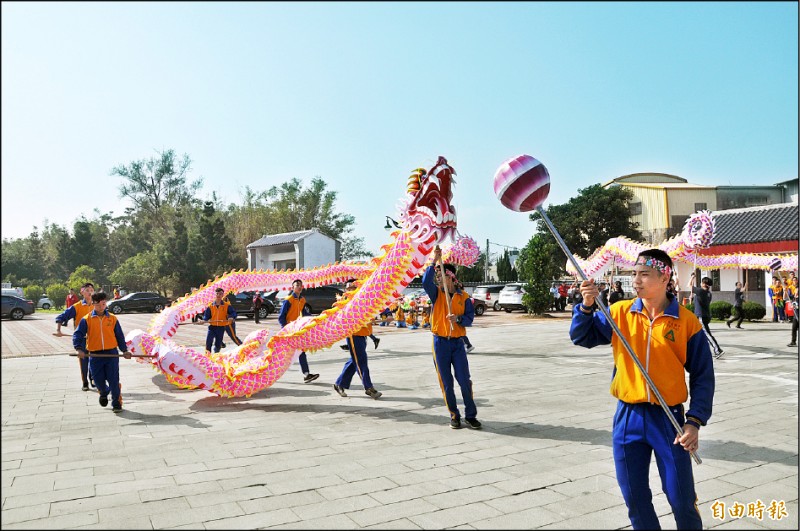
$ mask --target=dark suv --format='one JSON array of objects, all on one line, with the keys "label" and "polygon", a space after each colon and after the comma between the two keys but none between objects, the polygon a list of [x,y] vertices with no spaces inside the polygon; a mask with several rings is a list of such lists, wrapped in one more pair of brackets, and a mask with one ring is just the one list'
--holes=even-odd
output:
[{"label": "dark suv", "polygon": [[313,288],[307,288],[303,290],[302,295],[306,300],[306,308],[309,313],[319,313],[331,308],[337,299],[337,295],[341,295],[344,291],[340,288],[330,285]]},{"label": "dark suv", "polygon": [[2,295],[2,316],[7,316],[14,320],[20,320],[26,315],[30,315],[34,313],[35,309],[33,301],[27,300],[16,296],[8,295]]},{"label": "dark suv", "polygon": [[155,292],[134,292],[126,295],[118,299],[113,299],[107,302],[107,307],[111,313],[118,314],[131,311],[154,312],[161,312],[164,308],[170,304],[170,300]]},{"label": "dark suv", "polygon": [[481,285],[476,287],[472,295],[473,299],[483,301],[485,305],[491,307],[494,311],[498,311],[501,309],[499,305],[499,293],[503,288],[505,284],[488,284],[486,285]]},{"label": "dark suv", "polygon": [[[237,313],[237,315],[252,318],[255,312],[253,302],[253,298],[256,293],[247,291],[236,294],[230,293],[227,297],[228,301]],[[262,305],[260,310],[259,319],[265,319],[270,314],[275,312],[275,305],[269,298],[265,298],[262,294]]]}]

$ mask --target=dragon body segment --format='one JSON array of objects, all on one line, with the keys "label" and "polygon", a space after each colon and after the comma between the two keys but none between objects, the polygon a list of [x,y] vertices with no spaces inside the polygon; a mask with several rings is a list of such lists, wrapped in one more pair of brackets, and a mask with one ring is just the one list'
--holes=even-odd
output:
[{"label": "dragon body segment", "polygon": [[[249,396],[274,384],[289,368],[299,351],[312,352],[327,348],[354,333],[370,322],[392,300],[398,298],[403,290],[426,266],[434,246],[447,237],[455,239],[455,244],[443,247],[443,256],[450,262],[466,266],[474,264],[480,254],[477,245],[470,237],[456,237],[456,211],[451,204],[454,171],[442,156],[429,172],[417,168],[409,179],[408,193],[402,204],[401,229],[392,233],[393,243],[382,246],[381,255],[364,264],[340,263],[308,270],[278,271],[234,271],[213,280],[195,292],[179,299],[155,317],[149,329],[132,331],[125,337],[130,351],[152,357],[138,359],[161,371],[169,382],[182,388],[200,388],[225,397]],[[172,338],[181,323],[214,301],[214,291],[220,286],[227,292],[285,289],[298,278],[311,287],[343,282],[351,277],[357,279],[355,290],[347,293],[329,309],[316,316],[304,317],[290,323],[271,337],[264,328],[250,333],[239,346],[216,354],[179,345]]]}]

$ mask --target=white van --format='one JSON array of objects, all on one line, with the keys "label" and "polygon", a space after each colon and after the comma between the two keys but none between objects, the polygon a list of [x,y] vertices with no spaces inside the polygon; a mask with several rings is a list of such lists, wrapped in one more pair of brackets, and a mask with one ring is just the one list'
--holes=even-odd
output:
[{"label": "white van", "polygon": [[23,288],[19,287],[7,287],[9,288],[4,287],[2,290],[2,295],[9,295],[16,296],[21,298],[25,298],[24,295]]}]

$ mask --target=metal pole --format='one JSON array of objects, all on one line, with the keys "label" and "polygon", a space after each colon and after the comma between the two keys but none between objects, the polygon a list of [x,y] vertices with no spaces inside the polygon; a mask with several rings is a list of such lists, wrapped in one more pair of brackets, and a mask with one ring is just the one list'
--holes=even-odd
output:
[{"label": "metal pole", "polygon": [[[598,297],[595,300],[598,306],[634,362],[644,377],[648,385],[672,424],[679,436],[683,436],[683,429],[677,421],[649,375],[634,352],[631,346],[609,313],[608,309]],[[536,210],[541,215],[543,220],[561,248],[573,265],[581,279],[585,281],[587,277],[575,258],[572,254],[542,207],[540,205]],[[698,465],[702,463],[702,461],[696,452],[689,452]]]},{"label": "metal pole", "polygon": [[489,240],[487,237],[486,244],[485,262],[484,275],[484,282],[488,282],[489,278]]}]

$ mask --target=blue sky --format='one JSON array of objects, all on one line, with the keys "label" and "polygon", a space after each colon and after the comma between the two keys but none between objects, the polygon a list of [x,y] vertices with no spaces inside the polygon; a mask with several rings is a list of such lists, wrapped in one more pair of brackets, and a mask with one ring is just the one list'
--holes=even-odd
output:
[{"label": "blue sky", "polygon": [[128,204],[119,198],[120,178],[108,176],[112,167],[156,155],[157,150],[172,149],[193,159],[192,177],[204,177],[203,197],[215,191],[227,202],[238,202],[245,185],[259,191],[297,177],[306,184],[320,175],[339,195],[338,208],[356,216],[356,232],[373,252],[389,240],[383,216],[394,215],[410,171],[445,156],[458,173],[455,197],[460,231],[478,240],[523,247],[535,230],[527,215],[506,210],[492,193],[493,173],[502,162],[523,152],[538,158],[549,168],[552,181],[549,202],[563,203],[584,187],[635,172],[676,173],[694,183],[712,185],[770,184],[798,177],[798,6],[794,2],[656,3],[2,3],[2,238],[24,237],[47,221],[69,227],[82,214],[91,219],[94,209],[121,213]]}]

